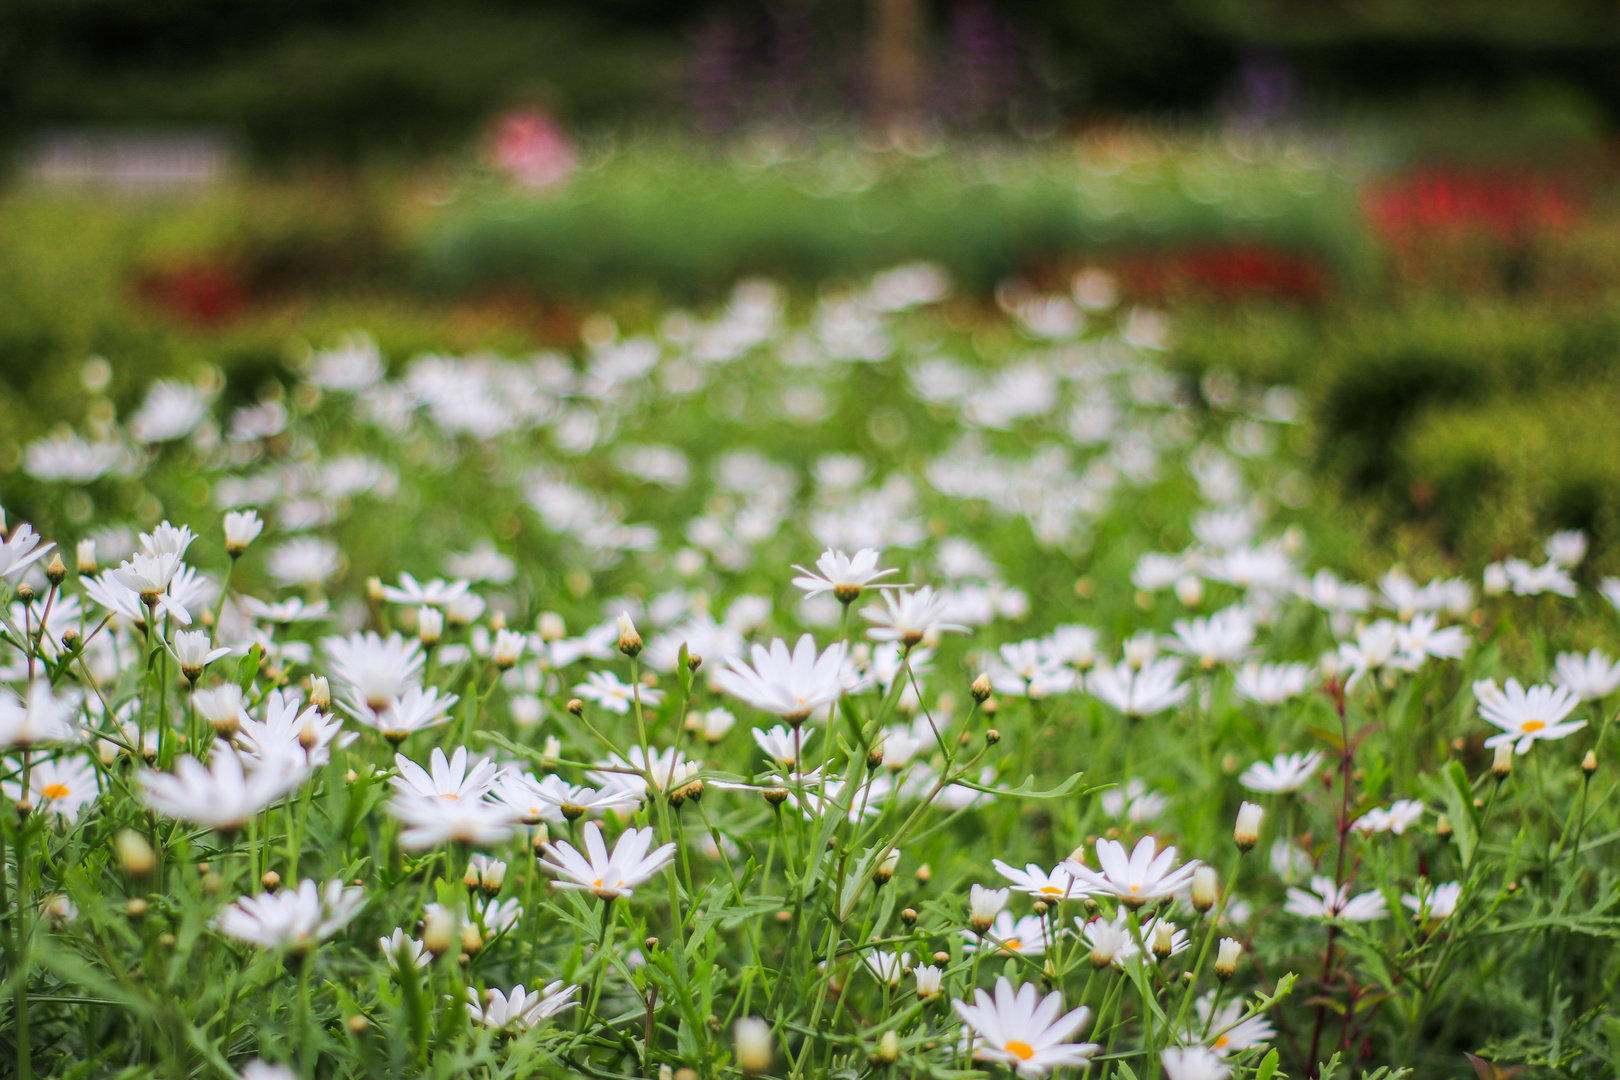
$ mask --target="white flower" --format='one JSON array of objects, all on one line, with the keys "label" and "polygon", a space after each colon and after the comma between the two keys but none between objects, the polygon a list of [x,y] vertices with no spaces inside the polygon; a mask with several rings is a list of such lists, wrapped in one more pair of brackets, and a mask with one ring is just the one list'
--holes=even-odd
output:
[{"label": "white flower", "polygon": [[1143,836],[1129,856],[1120,842],[1098,838],[1095,845],[1101,871],[1095,871],[1071,859],[1064,864],[1078,882],[1093,892],[1115,896],[1126,905],[1136,907],[1158,898],[1172,895],[1188,887],[1200,862],[1192,860],[1176,868],[1176,848],[1169,847],[1159,851],[1152,836]]},{"label": "white flower", "polygon": [[1475,681],[1473,688],[1482,718],[1502,729],[1502,733],[1488,738],[1484,745],[1492,748],[1504,744],[1515,744],[1516,753],[1526,754],[1536,741],[1561,739],[1585,727],[1586,720],[1561,723],[1578,704],[1577,696],[1565,687],[1534,685],[1527,690],[1511,677],[1500,691],[1493,680]]},{"label": "white flower", "polygon": [[1249,662],[1238,669],[1235,678],[1235,690],[1240,697],[1260,705],[1279,705],[1306,692],[1312,676],[1311,667],[1302,663],[1263,663]]},{"label": "white flower", "polygon": [[1419,922],[1444,920],[1454,913],[1461,897],[1462,887],[1460,882],[1452,882],[1431,886],[1426,879],[1419,879],[1416,893],[1403,896],[1402,904],[1412,910]]},{"label": "white flower", "polygon": [[56,545],[52,543],[39,546],[41,538],[28,523],[20,523],[12,532],[9,538],[0,543],[0,579],[18,577],[30,566],[54,549]]},{"label": "white flower", "polygon": [[1232,1073],[1213,1050],[1200,1046],[1185,1048],[1169,1048],[1161,1051],[1161,1062],[1165,1070],[1167,1080],[1227,1080]]},{"label": "white flower", "polygon": [[1210,991],[1194,1002],[1199,1020],[1185,1036],[1187,1042],[1196,1042],[1202,1032],[1208,1032],[1213,1038],[1210,1048],[1218,1056],[1223,1057],[1265,1044],[1276,1035],[1272,1025],[1264,1016],[1242,1019],[1246,1010],[1242,1001],[1229,1001],[1217,1011],[1215,1007],[1216,992]]},{"label": "white flower", "polygon": [[509,806],[480,798],[459,799],[454,796],[427,797],[403,792],[389,803],[389,810],[407,826],[400,838],[401,845],[411,850],[422,850],[452,841],[475,845],[485,845],[503,842],[511,836],[518,819],[518,813]]},{"label": "white flower", "polygon": [[[26,797],[44,812],[54,814],[70,822],[76,821],[79,810],[95,800],[99,793],[97,773],[87,757],[79,756],[37,760],[32,765]],[[0,788],[8,799],[21,802],[25,796],[19,781],[5,781]],[[21,770],[13,763],[8,763],[20,780]]]},{"label": "white flower", "polygon": [[217,687],[197,691],[193,694],[192,701],[195,708],[214,728],[217,733],[228,736],[236,731],[248,716],[243,704],[243,691],[237,683],[224,683]]},{"label": "white flower", "polygon": [[244,1066],[240,1074],[240,1080],[300,1080],[298,1075],[290,1066],[266,1062],[261,1059],[255,1059]]},{"label": "white flower", "polygon": [[997,649],[1001,663],[991,665],[988,673],[995,689],[1001,694],[1042,698],[1072,689],[1078,680],[1077,672],[1051,656],[1043,640],[1028,640],[1020,642],[1003,644]]},{"label": "white flower", "polygon": [[800,760],[805,746],[814,735],[815,731],[806,731],[799,727],[791,729],[784,725],[778,725],[768,730],[756,728],[752,732],[754,740],[761,750],[781,768],[790,769]]},{"label": "white flower", "polygon": [[314,621],[327,618],[330,613],[328,602],[322,600],[307,602],[301,598],[295,597],[276,602],[269,602],[250,596],[242,596],[236,600],[243,612],[252,618],[270,623],[285,624],[302,621]]},{"label": "white flower", "polygon": [[1165,648],[1191,658],[1203,669],[1240,659],[1247,653],[1255,635],[1253,616],[1245,609],[1236,606],[1226,608],[1211,615],[1190,620],[1176,620],[1173,625],[1174,635],[1164,638]]},{"label": "white flower", "polygon": [[1564,530],[1551,534],[1544,543],[1544,550],[1550,561],[1566,568],[1572,569],[1584,559],[1588,546],[1588,539],[1582,530]]},{"label": "white flower", "polygon": [[318,768],[330,762],[330,746],[346,747],[358,736],[344,731],[337,717],[323,715],[314,705],[301,709],[302,701],[294,691],[273,690],[265,701],[265,719],[261,721],[245,716],[239,719],[240,738],[245,747],[244,754],[262,764],[285,768]]},{"label": "white flower", "polygon": [[1596,648],[1584,657],[1577,653],[1560,653],[1556,658],[1553,682],[1566,688],[1582,700],[1598,701],[1620,687],[1620,664],[1612,661]]},{"label": "white flower", "polygon": [[401,928],[396,927],[391,935],[379,939],[379,948],[389,968],[397,972],[402,957],[418,969],[427,967],[433,958],[421,941],[411,937]]},{"label": "white flower", "polygon": [[943,622],[949,601],[948,595],[936,593],[931,587],[925,586],[913,592],[896,591],[882,594],[883,606],[869,605],[860,612],[872,625],[866,635],[875,641],[896,641],[908,647],[917,645],[930,635],[945,631],[968,632],[965,626]]},{"label": "white flower", "polygon": [[339,704],[359,722],[375,729],[396,744],[414,733],[449,721],[449,710],[460,700],[457,695],[440,696],[440,690],[436,687],[411,686],[400,696],[391,698],[379,708],[353,706],[345,702]]},{"label": "white flower", "polygon": [[613,672],[602,672],[592,671],[585,674],[585,682],[575,685],[572,691],[579,697],[596,702],[611,711],[621,715],[628,714],[634,701],[638,699],[643,706],[656,706],[663,701],[663,692],[637,683],[622,683]]},{"label": "white flower", "polygon": [[1620,577],[1604,577],[1599,584],[1599,590],[1614,608],[1620,609]]},{"label": "white flower", "polygon": [[1027,982],[1015,992],[1009,980],[1000,976],[995,985],[994,996],[982,989],[976,991],[973,1004],[953,999],[953,1008],[971,1031],[975,1057],[1006,1065],[1028,1080],[1043,1077],[1058,1067],[1085,1067],[1102,1046],[1092,1043],[1074,1043],[1065,1041],[1079,1032],[1090,1018],[1090,1009],[1082,1006],[1061,1016],[1063,995],[1056,991],[1037,1003],[1035,985]]},{"label": "white flower", "polygon": [[1286,911],[1302,917],[1353,922],[1364,922],[1385,918],[1388,913],[1385,899],[1381,893],[1374,891],[1365,892],[1353,898],[1349,898],[1349,885],[1336,886],[1331,878],[1318,875],[1311,878],[1311,892],[1296,887],[1287,889]]},{"label": "white flower", "polygon": [[977,948],[976,942],[982,938],[992,951],[1030,955],[1040,955],[1047,949],[1046,924],[1041,917],[1033,915],[1017,917],[1010,911],[1001,910],[984,931],[962,930],[961,934],[971,942],[962,947],[970,952]]},{"label": "white flower", "polygon": [[996,870],[1013,883],[1014,887],[1034,897],[1049,899],[1080,898],[1089,894],[1089,890],[1079,885],[1068,863],[1060,864],[1049,873],[1043,870],[1036,863],[1029,863],[1023,871],[998,859],[993,859],[992,863]]},{"label": "white flower", "polygon": [[906,969],[910,966],[910,953],[899,954],[874,950],[865,954],[863,958],[865,965],[878,981],[892,988],[898,987]]},{"label": "white flower", "polygon": [[815,562],[818,574],[799,566],[794,566],[803,576],[794,578],[792,583],[811,597],[830,592],[842,603],[846,604],[856,599],[865,588],[901,588],[897,583],[877,583],[877,579],[898,572],[894,569],[876,569],[880,552],[871,548],[862,548],[852,557],[829,548]]},{"label": "white flower", "polygon": [[471,584],[465,580],[447,582],[442,579],[435,579],[425,582],[418,582],[410,573],[401,573],[399,587],[382,586],[383,597],[390,602],[415,606],[445,607],[468,592]]},{"label": "white flower", "polygon": [[1386,670],[1397,671],[1415,671],[1423,657],[1414,657],[1405,650],[1403,638],[1407,629],[1390,619],[1380,619],[1359,629],[1354,643],[1344,642],[1339,645],[1339,656],[1344,666],[1351,670],[1345,684],[1346,690],[1352,690],[1367,674]]},{"label": "white flower", "polygon": [[649,852],[655,834],[651,828],[625,830],[616,843],[613,852],[609,855],[597,824],[589,821],[584,828],[585,854],[566,842],[548,843],[542,846],[541,867],[560,878],[553,882],[554,887],[585,890],[605,899],[632,895],[634,888],[650,879],[666,867],[673,858],[676,845],[669,842]]},{"label": "white flower", "polygon": [[245,511],[233,511],[226,514],[223,525],[227,552],[234,556],[239,556],[262,532],[264,524],[259,518],[256,511],[250,509]]},{"label": "white flower", "polygon": [[1522,559],[1508,558],[1502,564],[1512,592],[1517,595],[1537,595],[1550,592],[1567,597],[1574,597],[1576,593],[1575,583],[1564,566],[1551,560],[1540,566],[1535,566]]},{"label": "white flower", "polygon": [[762,711],[782,717],[792,723],[801,723],[813,711],[836,700],[843,692],[844,645],[840,643],[831,646],[818,656],[812,635],[804,634],[790,653],[783,639],[774,639],[768,649],[756,644],[751,649],[752,667],[737,657],[725,657],[726,669],[715,672],[714,681],[720,689],[753,705]]},{"label": "white flower", "polygon": [[1100,803],[1105,813],[1114,818],[1124,818],[1133,823],[1142,823],[1158,817],[1168,803],[1167,797],[1155,791],[1150,791],[1142,780],[1133,778],[1122,788],[1113,788],[1101,794]]},{"label": "white flower", "polygon": [[234,832],[255,815],[297,787],[307,774],[302,770],[284,767],[281,762],[244,771],[242,759],[229,747],[217,747],[212,754],[210,767],[205,767],[197,759],[186,754],[175,761],[173,775],[143,769],[136,777],[143,790],[142,797],[146,804],[169,816],[206,825],[222,832]]},{"label": "white flower", "polygon": [[1398,628],[1397,634],[1398,648],[1406,653],[1412,663],[1416,664],[1426,657],[1453,659],[1462,657],[1467,650],[1468,638],[1465,632],[1459,627],[1438,628],[1438,616],[1431,613],[1421,613],[1413,616],[1409,624]]},{"label": "white flower", "polygon": [[184,676],[193,683],[199,678],[207,665],[231,652],[229,648],[214,649],[206,631],[180,631],[174,635],[171,651],[179,665]]},{"label": "white flower", "polygon": [[401,754],[395,754],[395,763],[400,773],[389,781],[403,795],[452,801],[476,801],[489,792],[494,783],[498,767],[493,761],[483,757],[473,759],[469,770],[468,749],[460,746],[448,760],[442,748],[434,748],[430,757],[431,773]]},{"label": "white flower", "polygon": [[492,650],[492,658],[498,667],[504,670],[515,666],[524,653],[528,638],[523,634],[503,628],[497,630]]},{"label": "white flower", "polygon": [[1116,666],[1100,665],[1087,677],[1086,688],[1090,693],[1127,716],[1147,716],[1171,707],[1183,701],[1190,691],[1189,685],[1176,682],[1181,670],[1181,661],[1171,658],[1144,661],[1139,670],[1127,661]]},{"label": "white flower", "polygon": [[[169,586],[181,565],[180,555],[171,552],[152,556],[144,552],[135,552],[116,569],[111,572],[116,581],[138,595],[144,603],[161,603],[161,595]],[[189,617],[183,621],[189,623]]]},{"label": "white flower", "polygon": [[1313,776],[1322,763],[1324,755],[1319,750],[1307,753],[1279,754],[1271,763],[1257,762],[1239,776],[1239,783],[1251,790],[1272,793],[1296,792]]},{"label": "white flower", "polygon": [[344,637],[334,636],[323,639],[321,644],[329,659],[332,678],[350,690],[358,702],[377,710],[388,708],[397,696],[418,682],[425,660],[419,640],[405,639],[395,632],[384,639],[373,631]]},{"label": "white flower", "polygon": [[29,685],[26,701],[19,700],[8,690],[0,690],[0,747],[30,746],[45,743],[76,742],[80,737],[74,723],[78,710],[75,700],[55,695],[48,679],[40,678]]},{"label": "white flower", "polygon": [[1125,963],[1140,952],[1129,924],[1129,914],[1121,908],[1111,922],[1099,916],[1088,921],[1077,917],[1075,923],[1081,927],[1084,940],[1091,948],[1091,961],[1094,967],[1101,968],[1112,964],[1123,968]]},{"label": "white flower", "polygon": [[1148,552],[1140,556],[1131,574],[1131,582],[1139,590],[1150,593],[1157,592],[1174,585],[1189,569],[1189,561],[1185,556]]},{"label": "white flower", "polygon": [[1387,809],[1374,808],[1352,823],[1352,828],[1363,833],[1390,832],[1401,836],[1409,826],[1420,820],[1426,809],[1420,800],[1398,800]]},{"label": "white flower", "polygon": [[355,886],[345,887],[341,880],[333,879],[322,889],[311,879],[304,879],[297,888],[243,897],[223,910],[214,922],[222,933],[267,948],[301,951],[330,936],[349,922],[365,904],[364,890]]},{"label": "white flower", "polygon": [[162,442],[182,438],[196,428],[206,414],[210,398],[198,387],[172,380],[158,380],[152,384],[144,402],[128,422],[129,433],[135,440],[145,443]]},{"label": "white flower", "polygon": [[522,984],[515,985],[509,994],[494,988],[487,990],[482,1006],[476,987],[467,987],[467,1009],[473,1019],[491,1029],[527,1029],[577,1004],[574,997],[580,987],[573,985],[566,986],[559,980],[549,984],[542,990],[526,991]]},{"label": "white flower", "polygon": [[[602,764],[618,769],[634,769],[635,774],[649,774],[652,787],[658,791],[670,790],[685,783],[688,778],[701,770],[698,764],[688,760],[673,747],[661,751],[654,747],[649,747],[650,755],[645,754],[640,746],[631,746],[624,757],[612,753]],[[638,801],[646,797],[649,781],[641,775],[634,775],[620,770],[589,773],[587,777],[606,791],[619,791]]]},{"label": "white flower", "polygon": [[941,968],[932,965],[918,966],[913,971],[916,982],[916,992],[919,999],[926,1000],[938,995],[941,989],[943,973]]},{"label": "white flower", "polygon": [[271,577],[284,586],[318,587],[337,574],[341,566],[341,555],[336,545],[327,540],[314,537],[297,537],[286,541],[271,550],[267,560],[267,570]]},{"label": "white flower", "polygon": [[1297,594],[1323,610],[1332,613],[1345,613],[1354,614],[1366,611],[1372,606],[1372,592],[1364,586],[1341,582],[1331,571],[1323,569],[1316,572],[1313,577],[1297,586]]}]

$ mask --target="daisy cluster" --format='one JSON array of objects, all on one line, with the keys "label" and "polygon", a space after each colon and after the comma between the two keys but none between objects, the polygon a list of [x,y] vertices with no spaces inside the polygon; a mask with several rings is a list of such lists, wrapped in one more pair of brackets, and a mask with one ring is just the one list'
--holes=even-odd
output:
[{"label": "daisy cluster", "polygon": [[[775,285],[745,281],[717,313],[670,312],[645,336],[593,319],[581,354],[419,356],[393,368],[368,337],[309,353],[280,392],[227,411],[219,387],[159,381],[129,418],[35,442],[23,456],[33,523],[9,523],[0,542],[0,787],[18,812],[2,816],[13,1040],[30,1060],[92,1053],[91,1030],[148,1058],[239,1076],[344,1076],[443,1070],[654,1076],[1005,1068],[1029,1078],[1064,1070],[1211,1079],[1317,1066],[1334,1048],[1396,1065],[1527,891],[1554,929],[1593,874],[1591,784],[1620,664],[1556,619],[1524,649],[1513,625],[1559,603],[1599,614],[1620,603],[1620,582],[1587,573],[1584,535],[1552,535],[1540,564],[1511,558],[1473,577],[1416,578],[1399,566],[1360,583],[1314,560],[1310,489],[1292,449],[1298,401],[1217,372],[1192,382],[1159,362],[1173,330],[1159,313],[1120,307],[1110,278],[1092,270],[1060,296],[1004,288],[994,334],[954,332],[950,281],[919,264],[822,297],[798,320]],[[1546,834],[1534,883],[1515,877],[1528,859],[1519,826]],[[1544,963],[1496,951],[1492,964]]]}]

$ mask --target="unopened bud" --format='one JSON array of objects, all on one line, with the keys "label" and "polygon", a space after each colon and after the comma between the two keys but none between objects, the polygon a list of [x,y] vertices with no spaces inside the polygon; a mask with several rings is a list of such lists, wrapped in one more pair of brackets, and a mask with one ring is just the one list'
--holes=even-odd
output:
[{"label": "unopened bud", "polygon": [[914,877],[918,884],[925,885],[931,881],[932,873],[929,864],[925,863],[918,867],[914,873]]},{"label": "unopened bud", "polygon": [[45,570],[46,577],[53,586],[60,586],[67,576],[67,568],[60,555],[60,551],[54,552]]},{"label": "unopened bud", "polygon": [[982,702],[981,707],[982,711],[988,716],[994,716],[999,708],[997,700],[993,697],[989,697]]},{"label": "unopened bud", "polygon": [[870,1057],[875,1064],[891,1065],[898,1059],[899,1053],[898,1037],[894,1030],[890,1029],[883,1032],[879,1039],[876,1049]]},{"label": "unopened bud", "polygon": [[36,592],[32,585],[25,582],[17,586],[16,592],[17,598],[25,604],[30,603],[36,598]]},{"label": "unopened bud", "polygon": [[983,703],[988,699],[992,691],[991,684],[987,673],[980,673],[973,681],[970,686],[970,692],[976,702]]},{"label": "unopened bud", "polygon": [[152,872],[156,864],[156,856],[148,841],[139,833],[127,828],[120,832],[116,841],[116,853],[123,871],[130,877],[144,877]]},{"label": "unopened bud", "polygon": [[1258,842],[1260,826],[1263,818],[1263,808],[1257,804],[1245,802],[1240,807],[1234,831],[1234,841],[1239,850],[1245,853],[1253,849]]},{"label": "unopened bud", "polygon": [[82,646],[82,637],[77,629],[70,627],[62,632],[60,640],[63,648],[70,654],[77,653]]},{"label": "unopened bud", "polygon": [[694,653],[688,653],[687,666],[689,671],[694,672],[698,671],[701,667],[703,663],[703,657]]},{"label": "unopened bud", "polygon": [[1437,837],[1443,840],[1449,839],[1454,832],[1452,823],[1447,815],[1441,814],[1438,819],[1436,827],[1436,833]]},{"label": "unopened bud", "polygon": [[484,942],[476,926],[469,922],[462,926],[460,938],[462,951],[469,956],[477,954],[482,949]]},{"label": "unopened bud", "polygon": [[1167,958],[1172,954],[1174,947],[1174,937],[1175,925],[1163,919],[1158,919],[1154,923],[1151,946],[1153,953],[1161,959]]},{"label": "unopened bud", "polygon": [[125,906],[125,912],[129,918],[138,920],[144,918],[149,908],[148,902],[144,898],[137,897],[129,900]]},{"label": "unopened bud", "polygon": [[262,875],[261,884],[264,889],[268,891],[273,892],[277,889],[281,881],[279,873],[273,870],[269,870]]},{"label": "unopened bud", "polygon": [[310,698],[311,703],[323,716],[331,713],[331,693],[328,679],[324,676],[317,676],[312,679]]},{"label": "unopened bud", "polygon": [[86,539],[78,542],[76,552],[78,573],[82,576],[94,576],[98,571],[96,540]]},{"label": "unopened bud", "polygon": [[538,617],[537,628],[542,641],[549,643],[566,637],[566,628],[564,620],[560,614],[553,612],[545,612]]},{"label": "unopened bud", "polygon": [[987,729],[984,735],[987,746],[993,746],[999,743],[1001,737],[999,730],[993,728]]},{"label": "unopened bud", "polygon": [[736,1060],[739,1067],[744,1074],[750,1075],[764,1073],[770,1069],[774,1057],[771,1040],[771,1029],[763,1020],[753,1017],[746,1017],[737,1021],[735,1028]]},{"label": "unopened bud", "polygon": [[1513,765],[1513,747],[1511,743],[1504,742],[1495,747],[1491,773],[1499,782],[1506,779],[1511,773]]},{"label": "unopened bud", "polygon": [[1242,952],[1242,946],[1240,942],[1231,938],[1222,938],[1219,943],[1215,965],[1215,974],[1223,981],[1229,980],[1235,974],[1238,962]]},{"label": "unopened bud", "polygon": [[884,759],[884,750],[883,746],[880,742],[868,752],[866,759],[867,766],[869,770],[876,770],[881,767]]},{"label": "unopened bud", "polygon": [[431,647],[439,644],[442,639],[444,624],[444,615],[438,608],[424,605],[419,608],[417,614],[417,636],[423,645]]},{"label": "unopened bud", "polygon": [[353,1035],[358,1036],[364,1035],[370,1029],[370,1021],[366,1016],[358,1014],[349,1018],[347,1025],[349,1030]]},{"label": "unopened bud", "polygon": [[628,612],[622,612],[618,618],[618,627],[619,635],[617,645],[619,651],[628,657],[633,658],[637,657],[643,648],[643,641]]},{"label": "unopened bud", "polygon": [[1214,867],[1203,865],[1195,869],[1191,889],[1191,902],[1195,910],[1201,913],[1207,912],[1215,905],[1217,897],[1217,876]]},{"label": "unopened bud", "polygon": [[1032,905],[1032,912],[1037,916],[1043,916],[1047,914],[1050,909],[1048,902],[1042,899],[1036,899]]},{"label": "unopened bud", "polygon": [[900,854],[897,848],[891,848],[883,857],[873,872],[873,879],[875,884],[880,886],[886,884],[892,879],[899,860]]},{"label": "unopened bud", "polygon": [[380,578],[374,576],[367,578],[365,583],[368,599],[376,603],[382,603],[386,598]]},{"label": "unopened bud", "polygon": [[1582,758],[1580,765],[1581,770],[1585,777],[1589,778],[1596,772],[1598,764],[1594,750],[1589,749]]},{"label": "unopened bud", "polygon": [[583,702],[577,698],[572,698],[567,702],[566,707],[567,711],[577,717],[582,717],[584,710]]},{"label": "unopened bud", "polygon": [[762,796],[768,804],[774,807],[780,807],[787,799],[790,793],[786,788],[771,788],[762,791]]},{"label": "unopened bud", "polygon": [[900,917],[903,924],[909,927],[914,926],[918,920],[918,914],[915,909],[909,907],[902,910]]},{"label": "unopened bud", "polygon": [[436,957],[449,951],[457,938],[457,921],[453,913],[443,907],[433,909],[426,921],[422,940],[425,948]]}]

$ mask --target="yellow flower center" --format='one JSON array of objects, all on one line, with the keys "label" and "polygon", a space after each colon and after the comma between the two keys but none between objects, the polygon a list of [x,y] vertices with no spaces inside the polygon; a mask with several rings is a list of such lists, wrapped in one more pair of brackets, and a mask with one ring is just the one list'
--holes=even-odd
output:
[{"label": "yellow flower center", "polygon": [[1048,885],[1043,887],[1039,890],[1041,893],[1053,895],[1061,895],[1063,890],[1053,885]]},{"label": "yellow flower center", "polygon": [[593,887],[598,888],[602,888],[604,883],[604,878],[598,878],[593,882]]},{"label": "yellow flower center", "polygon": [[68,787],[59,783],[54,783],[45,787],[42,792],[45,798],[50,799],[58,799],[63,798],[69,795],[70,791]]},{"label": "yellow flower center", "polygon": [[1544,721],[1538,720],[1530,720],[1523,723],[1522,730],[1527,733],[1532,733],[1544,729],[1547,725]]},{"label": "yellow flower center", "polygon": [[1129,885],[1129,890],[1133,895],[1140,893],[1141,885]]},{"label": "yellow flower center", "polygon": [[1034,1056],[1034,1049],[1026,1043],[1016,1040],[1012,1040],[1005,1043],[1005,1049],[1016,1056],[1021,1060],[1027,1061]]},{"label": "yellow flower center", "polygon": [[1014,938],[1004,940],[1003,945],[1004,949],[1010,952],[1018,950],[1021,946],[1021,939]]},{"label": "yellow flower center", "polygon": [[444,793],[439,796],[445,800],[458,801],[459,799],[459,795],[454,793]]},{"label": "yellow flower center", "polygon": [[1213,1044],[1213,1048],[1218,1049],[1222,1048],[1230,1042],[1229,1037],[1225,1035],[1222,1035],[1217,1038]]}]

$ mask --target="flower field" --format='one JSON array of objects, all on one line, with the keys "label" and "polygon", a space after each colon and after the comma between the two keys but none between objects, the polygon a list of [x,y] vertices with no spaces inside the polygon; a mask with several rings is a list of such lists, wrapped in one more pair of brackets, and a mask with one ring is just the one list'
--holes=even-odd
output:
[{"label": "flower field", "polygon": [[645,335],[587,318],[579,350],[386,356],[365,334],[318,343],[285,381],[155,380],[120,417],[104,359],[79,372],[88,422],[29,441],[10,484],[0,556],[4,847],[0,1054],[22,1077],[856,1077],[1081,1076],[1127,1080],[1361,1076],[1612,1077],[1620,1067],[1614,781],[1607,741],[1620,671],[1611,657],[1620,584],[1586,566],[1587,537],[1567,530],[1463,578],[1389,565],[1365,582],[1350,577],[1355,533],[1308,471],[1300,394],[1211,368],[1195,379],[1165,360],[1182,327],[1160,311],[1124,302],[1110,273],[1084,270],[1062,289],[1003,291],[993,320],[955,319],[946,272],[911,263],[797,306],[771,281],[744,279],[716,309],[664,311]]}]

